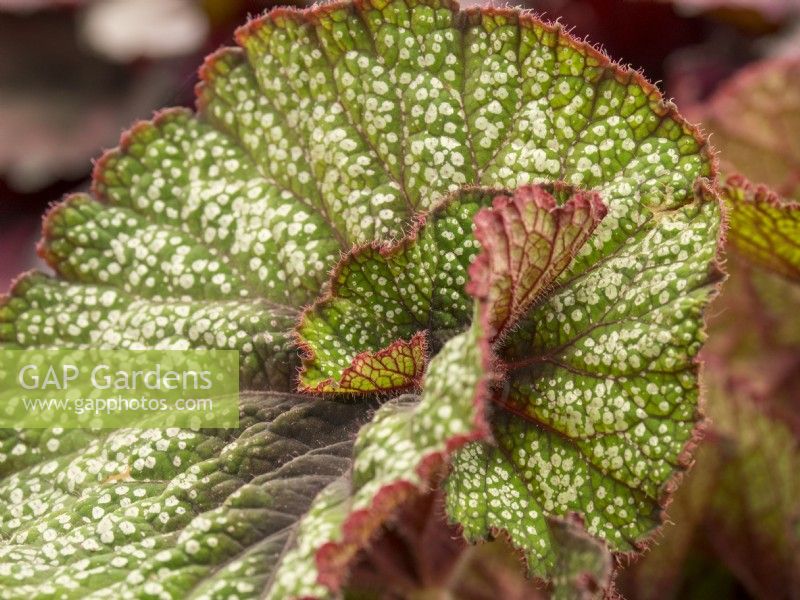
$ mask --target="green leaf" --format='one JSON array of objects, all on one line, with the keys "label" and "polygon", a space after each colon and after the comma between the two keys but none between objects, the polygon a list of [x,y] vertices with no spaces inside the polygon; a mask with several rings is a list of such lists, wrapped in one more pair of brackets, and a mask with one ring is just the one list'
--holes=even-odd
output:
[{"label": "green leaf", "polygon": [[318,382],[313,386],[301,379],[300,390],[308,392],[369,393],[403,389],[419,386],[424,372],[427,344],[424,332],[415,334],[408,342],[401,340],[392,341],[386,348],[374,352],[367,351],[357,354],[346,368],[342,369],[338,381],[328,378]]},{"label": "green leaf", "polygon": [[[800,263],[797,170],[799,155],[791,133],[798,131],[797,60],[757,62],[732,78],[704,107],[701,117],[719,151],[722,168],[729,176],[722,188],[729,223],[727,238],[733,250],[726,261],[731,275],[714,307],[709,325],[711,337],[702,357],[709,366],[704,379],[710,420],[708,440],[697,454],[697,462],[668,512],[677,525],[666,529],[657,549],[622,580],[643,597],[652,597],[652,590],[660,590],[658,595],[709,593],[710,559],[727,587],[739,586],[755,597],[780,597],[800,593],[798,507],[797,396],[797,378],[800,343],[797,309],[800,290],[797,284]],[[702,560],[702,572],[692,562]]]},{"label": "green leaf", "polygon": [[[369,490],[400,478],[418,487],[431,484],[414,462],[421,457],[447,455],[455,441],[472,438],[484,418],[478,394],[456,394],[495,372],[464,367],[464,381],[433,375],[461,362],[474,366],[475,350],[456,356],[456,339],[469,344],[474,303],[464,288],[479,243],[472,233],[473,217],[494,196],[485,191],[561,181],[600,195],[609,213],[581,247],[582,234],[563,246],[579,252],[570,265],[540,266],[542,281],[505,303],[513,312],[534,315],[502,330],[506,356],[532,335],[531,350],[547,352],[561,335],[566,349],[576,329],[601,334],[609,298],[593,305],[598,290],[634,295],[620,315],[623,323],[643,317],[635,307],[655,305],[663,328],[643,335],[679,367],[695,353],[700,315],[718,221],[714,206],[695,198],[695,180],[716,175],[705,140],[638,73],[621,67],[556,26],[511,9],[469,9],[441,0],[369,0],[331,4],[306,10],[278,9],[244,26],[236,36],[241,48],[225,48],[211,56],[201,70],[197,112],[172,108],[125,133],[119,146],[97,161],[91,195],[70,198],[48,216],[40,250],[58,276],[26,275],[0,303],[0,343],[15,346],[70,346],[238,349],[243,388],[290,392],[298,357],[290,325],[319,297],[316,310],[337,298],[327,276],[343,252],[366,257],[410,229],[421,211],[433,211],[426,221],[457,225],[426,246],[396,246],[409,263],[378,288],[385,321],[369,332],[355,307],[326,331],[322,319],[314,352],[320,366],[306,368],[307,388],[353,391],[406,389],[422,399],[414,408],[390,403],[373,432],[392,422],[419,437],[406,459],[371,442],[359,447],[360,464],[375,465],[373,479],[356,469],[353,483],[370,507]],[[101,491],[80,492],[110,465],[109,485],[125,475],[124,465],[155,456],[159,471],[149,484],[157,495],[173,479],[183,485],[186,476],[162,453],[136,455],[151,433],[66,432],[62,433],[3,432],[2,483],[13,495],[42,457],[55,453],[64,470],[9,503],[41,519],[82,517],[103,505]],[[94,566],[127,548],[118,541],[66,556],[9,545],[10,530],[0,544],[9,559],[0,583],[31,597],[30,586],[52,586],[53,594],[84,596],[113,584],[110,595],[143,595],[148,582],[113,580],[123,568]],[[633,430],[646,419],[625,402],[655,402],[638,387],[658,384],[688,430],[695,417],[695,376],[690,369],[675,384],[659,370],[630,377],[637,385],[610,389],[605,399],[624,415],[613,424]],[[230,454],[242,482],[265,474],[257,457],[239,460],[243,435],[256,446],[270,439],[269,428],[282,418],[271,412],[257,429],[225,433],[175,432],[197,442],[201,459],[216,465]],[[285,514],[260,514],[237,551],[252,556],[253,579],[272,593],[276,561],[258,550]],[[187,576],[180,568],[162,594],[185,598],[197,580],[210,591],[241,563],[213,553]],[[217,511],[230,523],[227,488],[212,477],[196,490],[208,502],[187,507],[180,528],[202,511]],[[561,399],[589,386],[581,378],[555,372],[535,380]],[[705,228],[700,252],[691,234],[676,238],[676,227],[696,215]],[[619,547],[614,526],[592,524],[592,511],[578,501],[573,509],[587,513],[587,527]],[[556,428],[565,420],[583,428],[566,403],[547,408]],[[143,548],[143,563],[154,584],[169,576]],[[49,498],[85,503],[65,517],[53,513]],[[615,357],[631,343],[609,334],[603,355]],[[642,262],[642,273],[676,273],[677,283],[647,276],[628,284]],[[566,304],[572,290],[588,305],[581,319],[570,317],[578,307]],[[70,576],[26,568],[32,555]],[[503,406],[496,405],[493,427],[501,442]],[[654,471],[652,487],[673,471],[666,463]],[[311,435],[320,424],[311,418],[296,435]],[[284,560],[279,573],[310,572]],[[281,554],[313,547],[309,544],[281,546]],[[688,282],[682,300],[672,294],[683,278]],[[646,449],[630,446],[632,465]],[[293,523],[308,504],[302,500],[290,518]],[[370,402],[362,402],[357,421],[365,419]],[[417,300],[397,291],[414,285]],[[349,537],[333,555],[346,557]],[[475,521],[466,523],[472,537],[479,535]],[[435,208],[453,194],[462,200]],[[639,536],[645,527],[633,527],[625,534]],[[590,412],[605,417],[605,403]],[[678,447],[683,429],[667,445]],[[263,591],[237,590],[243,598]],[[393,301],[404,310],[388,315]],[[93,524],[80,522],[82,536]]]},{"label": "green leaf", "polygon": [[507,372],[505,388],[493,397],[496,408],[492,420],[494,445],[473,444],[457,454],[448,484],[448,510],[470,540],[481,538],[497,527],[508,531],[514,543],[525,550],[534,573],[548,573],[556,559],[546,523],[547,516],[581,512],[590,534],[606,539],[612,551],[633,551],[661,523],[661,510],[675,474],[686,467],[696,424],[699,419],[696,356],[704,339],[703,314],[720,275],[714,268],[720,212],[715,202],[699,201],[658,218],[657,224],[640,230],[623,249],[596,262],[591,270],[568,269],[550,294],[521,321],[498,352]]},{"label": "green leaf", "polygon": [[601,543],[587,534],[580,519],[573,515],[565,519],[550,518],[548,522],[550,534],[558,551],[558,555],[555,564],[553,580],[553,600],[588,600],[605,597],[603,593],[610,585],[612,572],[612,558],[606,547]]},{"label": "green leaf", "polygon": [[519,319],[549,288],[580,250],[606,212],[606,208],[597,194],[579,192],[571,195],[562,207],[557,208],[556,199],[541,187],[519,189],[513,197],[500,196],[495,199],[492,210],[483,210],[475,217],[475,235],[484,250],[471,265],[469,291],[476,297],[485,300],[488,322],[488,338],[494,339],[514,326]]},{"label": "green leaf", "polygon": [[263,300],[174,300],[166,302],[127,293],[120,289],[102,285],[78,284],[52,278],[40,273],[32,273],[24,276],[15,284],[8,299],[0,307],[0,343],[11,346],[30,347],[64,347],[159,348],[184,349],[192,347],[231,348],[240,350],[240,379],[242,387],[288,389],[294,370],[295,356],[290,331],[296,313],[272,306]]},{"label": "green leaf", "polygon": [[441,470],[452,451],[467,442],[487,436],[487,426],[484,416],[487,386],[493,375],[488,345],[478,319],[469,330],[450,339],[427,367],[421,396],[403,395],[383,405],[369,424],[360,431],[356,442],[351,480],[334,484],[315,501],[311,511],[301,524],[298,547],[286,557],[276,577],[276,586],[271,592],[274,598],[309,596],[321,592],[316,580],[334,589],[341,586],[351,559],[369,540],[379,526],[392,515],[396,507],[412,495],[429,490],[441,477]]},{"label": "green leaf", "polygon": [[[331,277],[330,293],[305,312],[296,330],[301,344],[307,351],[300,378],[301,388],[322,391],[341,391],[351,372],[362,368],[363,352],[373,354],[397,347],[397,340],[409,340],[408,346],[423,333],[431,345],[439,345],[470,322],[473,300],[465,289],[469,266],[478,251],[478,243],[471,237],[472,222],[479,209],[490,204],[495,190],[476,188],[458,192],[441,203],[407,236],[393,245],[374,244],[356,249],[341,262]],[[399,381],[379,379],[373,381],[361,391],[387,390],[411,386],[421,377],[425,362],[419,360],[410,376]]]},{"label": "green leaf", "polygon": [[[400,242],[387,246],[376,244],[351,252],[332,275],[330,295],[311,307],[304,315],[297,329],[301,344],[307,351],[300,378],[302,388],[317,391],[384,391],[415,385],[425,367],[421,360],[414,361],[404,377],[359,378],[360,387],[352,386],[353,374],[362,372],[375,355],[396,354],[400,348],[422,352],[421,332],[438,345],[469,321],[473,296],[486,298],[489,313],[486,334],[491,340],[523,313],[566,267],[605,214],[605,208],[597,195],[578,193],[570,197],[564,208],[557,209],[556,199],[541,187],[520,188],[511,198],[498,190],[475,188],[458,192],[441,203]],[[468,272],[481,244],[488,249]],[[480,209],[489,206],[494,198],[494,210]],[[473,220],[477,231],[472,236]],[[408,344],[396,340],[411,339]]]},{"label": "green leaf", "polygon": [[[456,452],[447,485],[449,514],[471,540],[502,529],[527,556],[532,573],[553,578],[574,558],[551,530],[551,519],[575,512],[585,515],[588,532],[605,539],[613,551],[633,551],[661,522],[661,510],[673,477],[689,463],[688,447],[699,419],[695,358],[703,340],[703,313],[720,275],[715,269],[720,209],[703,188],[693,203],[658,215],[658,220],[631,237],[629,244],[582,271],[582,258],[602,247],[602,238],[589,237],[605,211],[598,197],[579,192],[571,195],[561,207],[543,187],[520,188],[512,198],[498,193],[491,207],[478,211],[474,200],[491,194],[473,189],[442,204],[406,238],[391,248],[368,248],[352,253],[335,272],[330,296],[310,309],[298,329],[302,342],[345,360],[362,338],[376,340],[370,350],[394,336],[408,335],[423,324],[430,324],[427,337],[438,340],[461,321],[464,300],[452,303],[453,315],[430,310],[430,306],[449,306],[433,294],[431,300],[407,283],[442,263],[436,239],[467,249],[480,240],[483,250],[472,262],[467,290],[477,296],[479,309],[471,330],[482,329],[476,340],[495,340],[501,379],[480,404],[491,398],[491,443],[477,441]],[[362,432],[356,445],[355,474],[373,450],[382,456],[366,469],[370,485],[355,481],[352,496],[323,520],[345,540],[323,545],[316,556],[324,581],[337,588],[348,559],[385,515],[382,508],[408,492],[409,473],[426,466],[421,452],[406,450],[427,439],[443,440],[441,419],[419,419],[417,427],[393,437],[397,408],[388,403]],[[469,378],[459,374],[446,377],[448,387],[432,388],[453,343],[462,344],[463,333],[452,338],[432,360],[422,384],[423,397],[416,409],[405,409],[401,415],[434,414],[451,420],[454,400],[448,391]],[[465,278],[467,266],[447,261],[447,278]],[[456,219],[463,206],[475,217],[475,231]],[[374,507],[365,515],[361,512],[365,490]],[[293,570],[309,573],[310,553]],[[449,450],[457,450],[467,439],[458,435],[458,443],[448,442]],[[390,447],[404,456],[389,459]],[[416,305],[402,304],[402,299],[415,299]],[[414,313],[419,306],[431,312]]]},{"label": "green leaf", "polygon": [[[231,136],[183,110],[171,109],[162,113],[151,123],[140,123],[123,137],[119,148],[106,154],[96,165],[94,190],[98,197],[111,204],[113,214],[127,216],[131,210],[142,215],[151,226],[169,232],[182,232],[198,245],[206,246],[251,286],[253,294],[274,302],[294,306],[315,296],[340,248],[324,217],[274,180],[247,152],[244,139],[259,132],[238,131],[239,138]],[[153,287],[145,277],[140,283],[144,292]],[[242,290],[234,288],[230,291],[238,299]],[[97,267],[92,274],[99,279],[101,270]],[[146,262],[146,255],[131,259]],[[107,264],[116,262],[108,257]],[[168,290],[158,290],[164,296]]]},{"label": "green leaf", "polygon": [[353,435],[366,416],[362,406],[271,392],[245,394],[241,399],[242,426],[240,431],[134,430],[116,430],[104,436],[82,431],[3,431],[0,437],[0,468],[5,475],[0,487],[3,507],[0,511],[0,575],[5,598],[58,597],[81,598],[91,591],[113,597],[229,598],[235,595],[254,597],[266,586],[281,556],[291,544],[297,519],[306,511],[317,492],[349,468]]},{"label": "green leaf", "polygon": [[735,249],[759,266],[771,270],[796,281],[800,280],[800,203],[783,200],[765,186],[754,186],[741,176],[731,176],[723,187],[722,194],[728,208],[729,229],[728,240]]}]

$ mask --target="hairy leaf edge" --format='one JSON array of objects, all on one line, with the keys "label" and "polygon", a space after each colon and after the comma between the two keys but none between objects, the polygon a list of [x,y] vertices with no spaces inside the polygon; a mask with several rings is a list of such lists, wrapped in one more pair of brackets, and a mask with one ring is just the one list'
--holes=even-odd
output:
[{"label": "hairy leaf edge", "polygon": [[[693,360],[698,383],[698,401],[695,415],[697,419],[691,435],[684,445],[677,461],[678,468],[664,484],[659,497],[660,510],[659,515],[660,525],[650,531],[649,535],[637,541],[635,545],[635,550],[627,552],[611,551],[615,567],[611,580],[612,586],[618,569],[635,561],[663,536],[664,529],[671,524],[667,511],[674,498],[675,493],[684,479],[695,464],[695,454],[699,445],[711,430],[711,423],[707,416],[705,406],[707,402],[708,386],[706,379],[706,360],[703,355],[702,346]],[[705,342],[708,337],[708,325],[714,301],[719,295],[728,276],[725,270],[725,253],[728,242],[728,210],[721,198],[719,185],[714,181],[699,177],[695,184],[695,200],[702,202],[715,202],[720,210],[720,223],[717,238],[717,248],[714,260],[709,263],[708,282],[711,289],[703,311],[701,330]]]},{"label": "hairy leaf edge", "polygon": [[[319,583],[333,590],[340,589],[349,574],[350,565],[357,552],[367,545],[384,523],[392,517],[398,507],[414,495],[428,491],[404,479],[381,487],[373,497],[369,506],[349,514],[341,527],[341,540],[337,542],[329,541],[317,549],[315,556]],[[450,456],[458,449],[471,442],[491,439],[491,430],[487,416],[491,385],[500,378],[501,370],[492,351],[487,332],[489,315],[478,300],[477,317],[480,328],[478,343],[482,366],[482,375],[477,384],[472,401],[476,413],[469,433],[452,437],[447,440],[444,449],[431,452],[424,456],[416,467],[416,471],[426,488],[435,488],[446,473]]]},{"label": "hairy leaf edge", "polygon": [[[337,379],[330,377],[313,386],[306,385],[302,381],[309,365],[316,361],[316,353],[300,332],[304,329],[308,316],[334,301],[337,295],[340,276],[349,263],[362,254],[369,252],[377,252],[384,258],[391,258],[414,246],[431,217],[442,211],[452,203],[458,201],[458,197],[465,193],[478,192],[488,195],[513,195],[513,191],[499,188],[476,185],[467,185],[450,192],[428,211],[421,211],[414,215],[406,233],[398,239],[390,241],[377,241],[356,245],[343,255],[331,271],[326,289],[318,299],[304,309],[298,319],[293,332],[295,343],[301,354],[301,363],[297,375],[297,390],[306,393],[322,393],[325,388],[334,388],[340,384],[345,377],[356,370],[359,362],[366,359],[387,354],[395,344],[412,345],[419,333],[409,340],[397,340],[392,345],[374,352],[363,352],[358,354]],[[406,390],[410,387],[420,387],[424,372],[418,372],[409,386],[381,389],[380,393],[390,393]],[[427,338],[423,329],[423,339]]]},{"label": "hairy leaf edge", "polygon": [[[706,159],[710,168],[709,179],[715,181],[719,172],[718,151],[710,145],[701,125],[689,122],[678,110],[677,106],[670,100],[666,99],[661,91],[645,77],[642,69],[635,69],[612,59],[599,45],[593,44],[586,38],[578,39],[559,21],[548,21],[534,10],[509,7],[475,5],[462,9],[457,0],[417,0],[417,4],[438,6],[450,9],[456,13],[455,27],[463,31],[469,26],[477,24],[484,16],[506,18],[513,24],[528,24],[537,26],[556,36],[558,40],[599,62],[597,66],[612,70],[618,83],[638,85],[650,99],[650,105],[659,116],[672,119],[698,142],[700,154]],[[306,8],[299,8],[292,6],[281,6],[270,9],[260,16],[253,18],[234,32],[234,40],[243,47],[246,40],[266,23],[284,19],[316,25],[319,18],[339,10],[364,6],[366,0],[333,0],[324,4],[319,4]],[[209,58],[225,50],[222,48]]]},{"label": "hairy leaf edge", "polygon": [[[728,212],[736,210],[727,204],[733,202],[727,197],[728,189],[740,189],[742,193],[742,203],[748,206],[757,206],[761,204],[790,213],[800,213],[800,202],[783,197],[771,187],[765,184],[755,183],[740,173],[735,173],[728,176],[722,185],[723,204]],[[770,265],[754,256],[753,252],[740,245],[736,231],[731,229],[728,244],[751,263],[760,268],[766,269],[791,281],[797,281],[800,277],[800,269],[792,269],[790,264],[786,269],[779,269],[774,265]],[[799,247],[800,240],[796,240]]]}]

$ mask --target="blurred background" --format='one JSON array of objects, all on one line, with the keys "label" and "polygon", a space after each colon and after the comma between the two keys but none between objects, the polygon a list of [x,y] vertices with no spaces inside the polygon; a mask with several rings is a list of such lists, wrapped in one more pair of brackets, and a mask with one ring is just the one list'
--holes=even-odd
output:
[{"label": "blurred background", "polygon": [[[204,55],[231,41],[235,26],[277,4],[266,0],[0,0],[0,294],[7,290],[16,273],[35,267],[45,269],[34,254],[43,210],[64,193],[87,189],[93,158],[116,143],[122,129],[167,105],[192,106],[196,72]],[[714,424],[698,455],[698,463],[668,513],[678,525],[664,528],[643,560],[624,566],[615,586],[627,598],[739,598],[800,599],[800,330],[800,285],[758,270],[733,257],[728,260],[732,278],[714,309],[711,341],[704,357],[709,366],[708,400]],[[768,184],[788,202],[800,199],[800,0],[537,0],[523,5],[550,20],[559,20],[618,60],[641,69],[690,120],[702,123],[720,150],[724,173],[740,171],[758,183]],[[467,555],[451,530],[433,527],[423,516],[439,514],[438,498],[427,498],[425,506],[375,546],[356,571],[354,599],[360,584],[392,582],[396,590],[414,590],[459,565],[459,578],[453,579],[452,598],[532,599],[540,594],[521,575],[514,555],[501,545],[487,545]],[[389,547],[392,560],[381,560],[381,548]],[[442,565],[423,558],[436,554]]]}]

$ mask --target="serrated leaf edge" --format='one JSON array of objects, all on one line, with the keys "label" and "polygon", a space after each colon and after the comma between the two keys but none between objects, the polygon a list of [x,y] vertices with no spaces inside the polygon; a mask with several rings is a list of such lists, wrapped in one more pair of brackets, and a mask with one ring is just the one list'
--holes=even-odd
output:
[{"label": "serrated leaf edge", "polygon": [[[800,217],[800,202],[785,198],[768,185],[754,183],[742,174],[736,173],[728,176],[722,186],[724,196],[731,189],[738,189],[742,191],[742,197],[741,202],[746,205],[756,207],[762,204],[787,213],[797,213]],[[737,243],[738,237],[734,229],[729,238],[730,245],[740,254],[750,262],[759,267],[778,274],[792,281],[800,281],[800,268],[795,268],[781,259],[785,269],[779,269],[773,264],[771,265],[753,255],[751,251]],[[726,205],[732,200],[726,198],[723,203],[730,213],[736,209]],[[795,242],[800,248],[800,238]]]},{"label": "serrated leaf edge", "polygon": [[[466,292],[482,302],[487,303],[493,281],[490,246],[493,246],[489,222],[504,210],[513,205],[521,215],[522,207],[526,201],[531,200],[536,208],[547,212],[552,217],[559,213],[573,214],[580,209],[587,208],[594,222],[587,229],[586,238],[574,248],[578,251],[593,232],[596,226],[607,214],[607,207],[596,192],[580,190],[574,190],[567,201],[559,205],[551,194],[540,185],[526,185],[507,193],[495,196],[490,207],[480,209],[474,219],[475,228],[474,233],[482,248],[468,269],[469,279],[466,285]],[[498,341],[531,306],[550,291],[556,278],[570,262],[565,263],[559,271],[549,262],[538,278],[545,280],[536,294],[525,299],[520,305],[513,307],[502,324],[491,326],[488,335],[492,342]],[[572,186],[562,182],[555,182],[551,185],[557,190],[572,190]],[[569,260],[576,258],[574,253]]]},{"label": "serrated leaf edge", "polygon": [[[339,289],[339,281],[344,270],[356,257],[369,252],[377,252],[382,257],[387,259],[401,254],[415,244],[432,216],[442,211],[452,203],[458,201],[459,196],[473,191],[493,195],[513,195],[507,189],[474,185],[468,185],[459,188],[449,193],[428,211],[421,211],[414,215],[405,235],[393,241],[374,241],[369,243],[356,245],[343,255],[331,271],[325,291],[311,304],[303,309],[296,323],[293,334],[295,343],[301,354],[301,362],[296,379],[296,390],[307,393],[316,393],[342,391],[352,393],[352,390],[337,390],[336,386],[340,385],[345,375],[355,368],[355,363],[369,357],[381,355],[388,352],[392,345],[374,352],[363,352],[358,354],[338,378],[327,378],[313,387],[303,383],[303,378],[310,364],[316,362],[316,354],[313,348],[301,334],[309,316],[335,300]],[[400,388],[387,388],[376,391],[380,393],[400,391],[413,386],[407,386]],[[422,380],[423,373],[419,372],[414,379],[418,387]],[[403,343],[411,344],[411,340]]]},{"label": "serrated leaf edge", "polygon": [[[388,520],[399,506],[414,495],[428,490],[405,480],[401,480],[383,486],[374,494],[369,507],[349,513],[341,527],[341,538],[338,542],[329,541],[318,548],[315,557],[318,574],[318,582],[333,590],[340,590],[349,572],[349,564],[357,552],[368,544],[379,527]],[[488,312],[479,301],[476,315],[481,333],[478,337],[478,346],[481,357],[482,375],[476,386],[473,401],[475,415],[471,432],[447,439],[444,449],[431,452],[424,456],[415,469],[422,483],[430,488],[435,487],[446,473],[449,457],[458,449],[471,442],[491,439],[491,430],[486,414],[492,384],[499,380],[501,370],[495,357],[488,338],[485,334],[488,323]]]}]

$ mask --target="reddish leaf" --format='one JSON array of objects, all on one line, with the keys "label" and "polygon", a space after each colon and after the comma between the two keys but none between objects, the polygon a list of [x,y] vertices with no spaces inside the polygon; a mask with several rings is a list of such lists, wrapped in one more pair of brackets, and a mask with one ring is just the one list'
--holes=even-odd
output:
[{"label": "reddish leaf", "polygon": [[783,197],[800,199],[800,105],[800,58],[788,60],[763,61],[755,64],[740,72],[721,88],[703,108],[698,116],[712,136],[711,140],[720,152],[721,167],[728,173],[741,173],[754,182],[768,185]]},{"label": "reddish leaf", "polygon": [[496,196],[491,209],[484,208],[475,216],[475,235],[484,249],[470,266],[470,282],[467,289],[474,296],[484,298],[489,321],[488,335],[492,340],[509,329],[540,296],[550,288],[556,279],[576,255],[607,211],[598,194],[578,191],[572,194],[563,206],[558,206],[555,198],[542,187],[529,186],[518,189],[513,196]]}]

